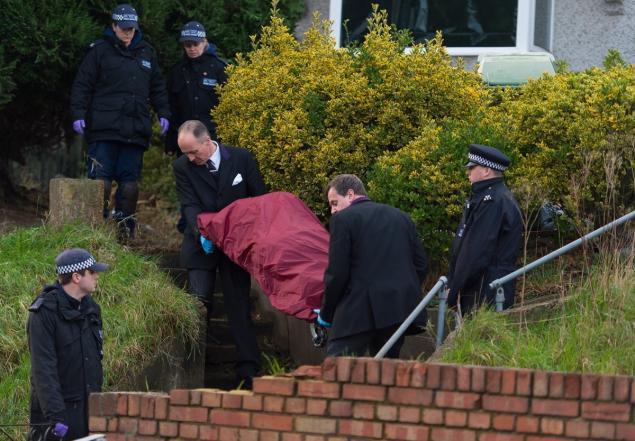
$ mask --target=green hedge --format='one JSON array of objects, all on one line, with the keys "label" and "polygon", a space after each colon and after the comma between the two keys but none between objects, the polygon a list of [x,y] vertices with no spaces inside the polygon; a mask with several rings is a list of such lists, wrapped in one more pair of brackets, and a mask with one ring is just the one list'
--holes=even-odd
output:
[{"label": "green hedge", "polygon": [[489,125],[507,136],[519,159],[517,166],[510,170],[511,176],[527,187],[532,187],[536,198],[562,202],[578,221],[587,220],[603,222],[604,213],[622,212],[635,204],[634,182],[635,148],[635,66],[610,63],[608,69],[592,68],[582,72],[567,72],[533,81],[524,86],[521,93],[511,92],[505,94],[500,105],[491,108],[488,113]]},{"label": "green hedge", "polygon": [[[47,150],[72,136],[69,108],[70,89],[77,69],[90,42],[101,37],[104,26],[111,24],[110,13],[117,2],[100,0],[75,1],[69,0],[4,0],[0,9],[0,27],[2,34],[0,41],[0,131],[3,135],[3,141],[0,145],[0,166],[10,158],[22,162],[25,148]],[[232,59],[237,53],[247,51],[251,43],[250,36],[256,34],[270,16],[271,0],[139,0],[131,2],[138,12],[142,33],[157,49],[161,68],[165,71],[181,56],[178,37],[181,26],[189,20],[199,20],[205,25],[209,40],[215,43],[223,56]],[[303,15],[305,0],[278,0],[278,11],[291,26]]]},{"label": "green hedge", "polygon": [[463,204],[469,192],[469,185],[465,173],[465,166],[469,143],[479,143],[494,146],[503,150],[508,150],[508,140],[476,118],[468,121],[460,120],[447,120],[441,125],[432,124],[421,128],[419,136],[397,151],[385,153],[377,159],[370,171],[368,178],[368,190],[372,198],[400,208],[410,214],[426,247],[433,254],[432,259],[438,262],[448,255],[450,243],[463,209]]}]

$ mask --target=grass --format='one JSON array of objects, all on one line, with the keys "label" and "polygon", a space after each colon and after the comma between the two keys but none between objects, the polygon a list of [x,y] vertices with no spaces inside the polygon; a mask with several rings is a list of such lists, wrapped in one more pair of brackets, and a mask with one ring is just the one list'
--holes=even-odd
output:
[{"label": "grass", "polygon": [[263,358],[266,375],[278,376],[283,375],[288,372],[290,361],[277,356],[274,354],[268,354],[263,352],[262,357]]},{"label": "grass", "polygon": [[568,287],[567,297],[561,303],[523,315],[515,314],[501,314],[485,309],[479,310],[471,319],[466,321],[450,346],[444,350],[441,358],[443,362],[492,366],[502,366],[591,373],[635,375],[635,282],[634,259],[632,250],[629,258],[617,252],[603,253],[596,264],[589,268],[586,277],[575,287]]},{"label": "grass", "polygon": [[94,230],[83,225],[73,225],[57,230],[44,227],[17,230],[0,238],[0,397],[0,424],[21,424],[27,422],[30,360],[26,340],[25,327],[29,306],[44,285],[55,281],[54,257],[64,248],[81,247],[90,250],[97,259],[111,265],[111,270],[101,275],[94,298],[101,305],[105,333],[104,390],[127,389],[151,361],[175,344],[195,348],[199,330],[199,322],[196,308],[189,296],[173,286],[168,278],[151,259],[142,257],[119,245],[112,233],[105,229]]}]

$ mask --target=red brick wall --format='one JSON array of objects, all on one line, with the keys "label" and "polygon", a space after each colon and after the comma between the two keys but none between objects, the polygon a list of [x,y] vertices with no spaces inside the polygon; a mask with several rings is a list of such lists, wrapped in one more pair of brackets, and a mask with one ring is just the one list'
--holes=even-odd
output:
[{"label": "red brick wall", "polygon": [[287,377],[263,377],[254,380],[254,391],[174,390],[169,394],[119,392],[92,395],[90,402],[90,426],[92,432],[107,432],[109,440],[160,440],[183,439],[222,440],[333,441],[356,439],[490,441],[559,441],[579,439],[635,440],[635,386],[633,377],[584,375],[516,369],[491,368],[356,358],[326,359],[322,366],[303,367]]}]

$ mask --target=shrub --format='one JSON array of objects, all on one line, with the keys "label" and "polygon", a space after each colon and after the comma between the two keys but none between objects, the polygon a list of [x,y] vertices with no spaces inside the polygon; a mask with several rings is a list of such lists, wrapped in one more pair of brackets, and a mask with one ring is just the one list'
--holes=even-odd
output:
[{"label": "shrub", "polygon": [[[66,0],[4,0],[0,9],[0,28],[3,34],[0,44],[0,132],[4,135],[0,150],[0,171],[9,159],[23,162],[25,149],[47,149],[73,137],[69,112],[69,99],[72,82],[89,43],[101,37],[103,28],[111,22],[110,13],[116,2],[95,1],[81,2]],[[229,58],[250,47],[250,35],[255,34],[268,17],[271,2],[267,0],[209,0],[204,2],[191,0],[139,0],[132,2],[139,14],[142,32],[158,51],[158,59],[164,72],[182,55],[178,42],[178,33],[185,22],[196,19],[205,24],[209,39],[217,44],[220,53]],[[291,26],[302,16],[305,0],[279,0],[280,14],[286,18]]]},{"label": "shrub", "polygon": [[518,165],[510,170],[510,175],[519,182],[527,182],[538,189],[542,198],[564,203],[578,219],[593,218],[609,209],[622,211],[635,203],[633,167],[635,163],[634,133],[635,127],[635,66],[627,66],[611,61],[612,65],[609,69],[592,68],[584,72],[568,72],[530,82],[524,86],[521,93],[511,93],[504,97],[499,107],[492,107],[488,117],[491,123],[506,131],[520,159]]},{"label": "shrub", "polygon": [[150,195],[161,201],[161,206],[170,209],[175,209],[178,205],[178,200],[172,167],[172,163],[175,159],[175,155],[169,155],[164,153],[163,147],[153,144],[144,155],[143,162],[143,168],[140,187],[144,194]]},{"label": "shrub", "polygon": [[442,261],[448,254],[452,238],[460,219],[464,203],[469,191],[469,184],[465,175],[465,166],[469,143],[480,143],[494,146],[508,152],[508,141],[499,133],[484,125],[481,119],[473,119],[468,121],[448,120],[441,126],[431,123],[420,130],[420,135],[398,151],[385,153],[379,157],[369,174],[369,194],[375,199],[403,209],[411,216],[433,261]]},{"label": "shrub", "polygon": [[485,90],[476,75],[454,66],[443,47],[440,35],[425,45],[415,45],[405,54],[403,33],[397,32],[388,25],[386,11],[375,11],[369,22],[369,31],[361,46],[338,50],[329,34],[330,24],[316,20],[301,42],[295,40],[279,16],[274,14],[270,22],[255,41],[252,52],[238,58],[236,66],[230,67],[228,83],[221,89],[221,101],[215,112],[220,134],[224,141],[251,149],[258,160],[265,180],[271,189],[294,192],[319,213],[325,214],[326,206],[321,199],[321,189],[330,177],[338,173],[355,173],[364,177],[376,158],[385,152],[402,148],[419,136],[422,127],[433,121],[442,121],[449,118],[464,119],[482,107]]},{"label": "shrub", "polygon": [[118,245],[114,237],[104,230],[93,230],[84,226],[74,225],[56,231],[45,227],[20,230],[0,237],[0,333],[0,393],[4,398],[0,403],[0,412],[3,424],[27,422],[30,361],[25,332],[28,307],[44,285],[55,280],[54,258],[63,248],[82,247],[90,250],[96,258],[111,265],[111,270],[101,277],[95,298],[102,308],[105,339],[104,358],[105,390],[122,389],[130,386],[132,380],[142,372],[158,354],[163,354],[173,341],[188,347],[195,347],[199,331],[198,313],[191,297],[172,285],[165,274],[161,273],[154,262],[136,255]]}]

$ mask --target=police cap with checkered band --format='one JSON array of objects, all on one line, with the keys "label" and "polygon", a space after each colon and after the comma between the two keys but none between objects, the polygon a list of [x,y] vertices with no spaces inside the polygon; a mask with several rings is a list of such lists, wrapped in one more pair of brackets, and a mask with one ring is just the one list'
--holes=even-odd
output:
[{"label": "police cap with checkered band", "polygon": [[112,19],[119,27],[123,29],[130,28],[139,29],[138,20],[138,16],[137,12],[134,7],[128,4],[119,4],[113,9],[112,14]]},{"label": "police cap with checkered band", "polygon": [[468,161],[465,167],[470,167],[478,165],[502,172],[510,165],[510,158],[499,150],[493,147],[477,144],[470,144],[469,146]]},{"label": "police cap with checkered band", "polygon": [[184,25],[181,31],[179,42],[184,42],[188,41],[197,42],[201,42],[205,41],[206,37],[206,33],[205,29],[201,23],[195,21],[191,21]]},{"label": "police cap with checkered band", "polygon": [[105,271],[110,267],[106,264],[97,262],[95,259],[87,250],[79,248],[66,249],[58,255],[55,260],[58,275],[69,274],[87,269],[96,272],[101,272]]}]

